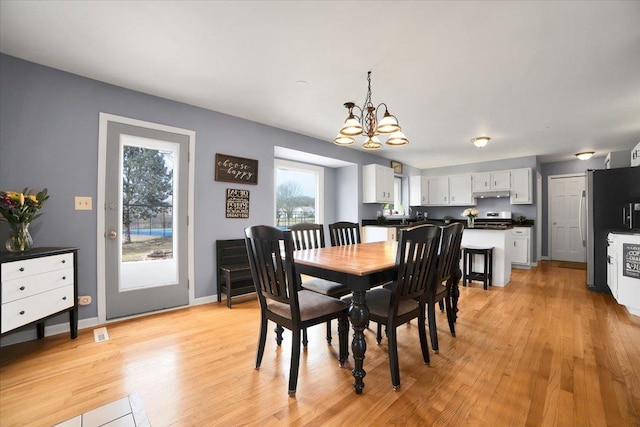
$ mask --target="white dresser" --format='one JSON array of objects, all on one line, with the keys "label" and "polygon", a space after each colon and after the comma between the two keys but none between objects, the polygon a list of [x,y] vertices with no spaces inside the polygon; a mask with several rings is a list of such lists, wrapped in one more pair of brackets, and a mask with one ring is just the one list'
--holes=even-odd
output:
[{"label": "white dresser", "polygon": [[72,340],[77,337],[78,323],[77,248],[35,248],[22,253],[0,252],[0,281],[1,285],[0,300],[0,334],[4,335],[18,328],[36,323],[38,339],[44,338],[44,323],[46,319],[64,312],[69,312],[70,332]]}]

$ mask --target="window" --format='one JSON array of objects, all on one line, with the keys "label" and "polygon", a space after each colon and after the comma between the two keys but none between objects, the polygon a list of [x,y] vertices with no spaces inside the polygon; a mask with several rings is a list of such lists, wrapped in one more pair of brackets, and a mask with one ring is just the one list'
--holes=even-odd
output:
[{"label": "window", "polygon": [[275,226],[281,229],[288,229],[291,225],[299,223],[323,223],[323,191],[324,171],[323,167],[277,159],[275,159]]},{"label": "window", "polygon": [[405,215],[405,208],[406,204],[403,204],[403,178],[396,176],[394,179],[394,204],[384,204],[385,215],[389,216],[398,215]]}]

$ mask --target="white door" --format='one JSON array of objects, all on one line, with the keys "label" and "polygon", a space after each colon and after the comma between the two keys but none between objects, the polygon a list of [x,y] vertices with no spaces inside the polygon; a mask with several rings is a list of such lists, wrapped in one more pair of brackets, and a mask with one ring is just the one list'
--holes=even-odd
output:
[{"label": "white door", "polygon": [[582,194],[585,189],[585,178],[583,173],[579,175],[549,177],[549,242],[551,259],[562,261],[586,262],[586,249],[583,244],[583,239],[581,235],[580,212],[580,204],[584,202]]},{"label": "white door", "polygon": [[193,135],[166,131],[150,126],[139,126],[115,121],[101,120],[101,135],[105,126],[104,169],[104,313],[107,320],[188,305],[190,300],[189,285],[189,257],[190,249],[188,219],[190,184],[189,149]]}]

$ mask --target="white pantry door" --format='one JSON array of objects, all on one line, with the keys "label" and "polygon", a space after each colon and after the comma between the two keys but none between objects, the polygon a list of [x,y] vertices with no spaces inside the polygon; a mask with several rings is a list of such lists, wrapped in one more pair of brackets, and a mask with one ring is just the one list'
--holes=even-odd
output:
[{"label": "white pantry door", "polygon": [[580,220],[584,221],[580,216],[581,203],[585,203],[582,197],[585,187],[585,176],[583,175],[549,177],[549,197],[550,211],[549,219],[551,259],[561,261],[586,262],[586,249],[583,244]]}]

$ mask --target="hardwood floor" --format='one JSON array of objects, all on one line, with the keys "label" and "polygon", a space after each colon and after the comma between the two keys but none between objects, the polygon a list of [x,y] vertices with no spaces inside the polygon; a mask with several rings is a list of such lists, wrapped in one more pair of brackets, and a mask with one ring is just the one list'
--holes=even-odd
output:
[{"label": "hardwood floor", "polygon": [[222,302],[107,325],[110,341],[95,344],[92,330],[82,330],[73,342],[64,334],[0,349],[0,426],[50,426],[135,392],[140,395],[151,426],[324,425],[581,426],[640,426],[640,318],[629,315],[611,296],[587,291],[585,270],[562,268],[555,262],[545,262],[530,271],[514,270],[509,286],[484,291],[480,283],[462,289],[456,339],[449,336],[445,313],[438,313],[440,353],[431,355],[431,366],[423,366],[415,321],[397,329],[402,387],[398,392],[392,391],[385,339],[378,347],[373,330],[367,331],[366,375],[363,395],[354,394],[350,369],[340,369],[337,360],[337,338],[332,346],[326,345],[324,324],[309,329],[309,348],[302,353],[297,398],[287,397],[291,334],[286,333],[282,348],[278,348],[270,331],[261,370],[253,370],[259,326],[259,310],[256,300],[239,301],[230,311]]}]

